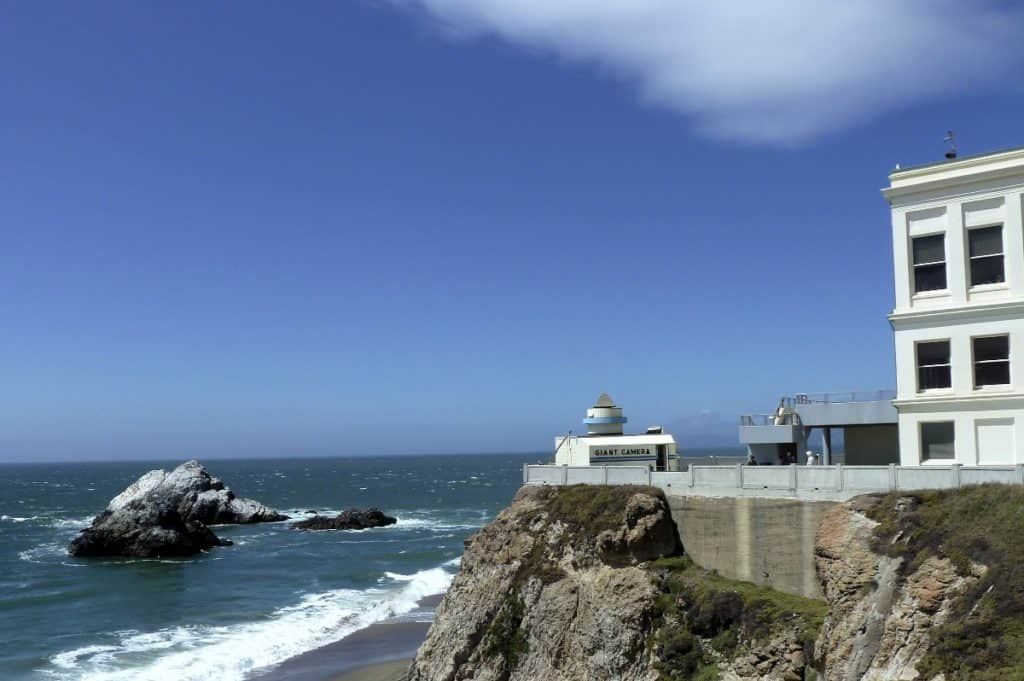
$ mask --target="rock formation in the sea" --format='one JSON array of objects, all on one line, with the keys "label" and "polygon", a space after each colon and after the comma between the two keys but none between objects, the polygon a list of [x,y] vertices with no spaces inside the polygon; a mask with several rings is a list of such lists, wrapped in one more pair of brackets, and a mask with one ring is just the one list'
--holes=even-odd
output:
[{"label": "rock formation in the sea", "polygon": [[77,556],[123,556],[146,557],[191,555],[214,546],[231,544],[220,539],[208,528],[211,524],[268,522],[285,520],[289,518],[256,501],[237,497],[197,461],[191,460],[168,472],[160,470],[149,471],[112,500],[104,512],[72,542],[68,553]]},{"label": "rock formation in the sea", "polygon": [[377,508],[370,508],[365,510],[351,509],[344,511],[335,517],[318,516],[294,523],[293,527],[300,530],[356,530],[387,526],[397,523],[397,519],[386,515]]}]

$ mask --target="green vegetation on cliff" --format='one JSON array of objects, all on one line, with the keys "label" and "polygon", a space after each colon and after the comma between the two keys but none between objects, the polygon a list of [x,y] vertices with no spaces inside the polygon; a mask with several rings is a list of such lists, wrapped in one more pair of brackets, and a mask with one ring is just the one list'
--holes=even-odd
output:
[{"label": "green vegetation on cliff", "polygon": [[1024,681],[1024,488],[1001,485],[983,485],[957,490],[891,494],[864,511],[877,522],[875,551],[902,559],[904,574],[910,574],[930,557],[948,558],[962,575],[969,574],[972,562],[987,566],[987,571],[955,601],[951,615],[945,623],[932,631],[929,651],[917,666],[922,678],[929,679],[943,672],[947,681]]},{"label": "green vegetation on cliff", "polygon": [[698,568],[686,555],[654,561],[650,566],[655,584],[659,591],[653,618],[655,652],[659,661],[655,665],[662,681],[705,681],[718,678],[718,662],[732,657],[741,645],[764,641],[776,633],[783,624],[791,628],[802,646],[806,660],[812,660],[815,639],[827,612],[825,602],[787,594],[746,582],[726,578]]}]

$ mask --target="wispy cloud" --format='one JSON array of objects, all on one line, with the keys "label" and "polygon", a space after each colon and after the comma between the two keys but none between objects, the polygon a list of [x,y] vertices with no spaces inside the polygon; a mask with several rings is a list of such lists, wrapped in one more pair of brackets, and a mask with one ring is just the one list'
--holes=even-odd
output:
[{"label": "wispy cloud", "polygon": [[473,38],[490,36],[576,62],[592,64],[636,86],[644,100],[685,114],[698,132],[709,136],[748,142],[782,144],[800,142],[864,122],[881,114],[941,94],[981,90],[1019,72],[1024,63],[1024,7],[1020,1],[995,0],[389,0],[396,6],[424,13],[451,35]]}]

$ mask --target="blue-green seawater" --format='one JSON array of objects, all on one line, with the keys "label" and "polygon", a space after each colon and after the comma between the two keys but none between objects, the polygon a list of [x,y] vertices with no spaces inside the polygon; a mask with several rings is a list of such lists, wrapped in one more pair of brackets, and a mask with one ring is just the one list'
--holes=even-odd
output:
[{"label": "blue-green seawater", "polygon": [[465,539],[508,504],[521,483],[523,463],[536,463],[539,455],[508,455],[204,461],[208,469],[241,496],[252,497],[301,520],[311,509],[327,515],[351,507],[377,506],[400,520],[396,526],[353,532],[299,532],[289,522],[213,528],[218,535],[235,543],[188,559],[78,559],[67,556],[67,545],[115,495],[149,469],[174,467],[181,461],[0,465],[0,680],[55,679],[70,681],[188,681],[194,679],[241,680],[299,654],[333,642],[374,622],[427,615],[416,605],[422,598],[444,592],[457,568]]}]

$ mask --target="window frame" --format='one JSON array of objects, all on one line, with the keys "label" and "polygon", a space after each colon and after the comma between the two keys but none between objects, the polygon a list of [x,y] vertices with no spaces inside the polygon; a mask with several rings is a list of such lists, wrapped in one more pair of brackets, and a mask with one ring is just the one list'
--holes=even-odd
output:
[{"label": "window frame", "polygon": [[[1011,345],[1011,333],[1000,333],[998,334],[988,334],[971,337],[971,355],[972,383],[974,391],[985,390],[1004,390],[1012,386]],[[991,339],[992,338],[1006,338],[1006,359],[982,360],[976,360],[976,354],[975,343],[979,340]],[[977,367],[979,363],[984,364],[1006,364],[1007,383],[986,383],[979,386],[977,374]]]},{"label": "window frame", "polygon": [[[935,295],[939,293],[949,291],[949,278],[948,265],[949,259],[946,247],[946,231],[941,231],[928,234],[910,235],[910,256],[912,295]],[[934,238],[940,236],[942,241],[943,261],[915,262],[914,242],[920,239]],[[932,267],[942,264],[944,284],[941,288],[918,289],[918,268]]]},{"label": "window frame", "polygon": [[[922,465],[927,464],[946,464],[957,461],[956,452],[956,420],[948,419],[939,421],[919,421],[917,425],[918,435],[918,448],[919,460]],[[945,425],[948,424],[952,427],[952,455],[949,457],[926,457],[925,452],[925,439],[924,432],[926,426],[937,425]]]},{"label": "window frame", "polygon": [[[948,391],[952,389],[952,346],[950,338],[941,338],[916,341],[914,342],[916,385],[917,393],[929,393],[939,391]],[[923,344],[936,344],[938,343],[945,343],[948,353],[948,361],[944,364],[935,364],[921,365],[920,352],[919,346]],[[927,388],[922,387],[921,374],[922,368],[932,368],[935,367],[949,367],[949,385],[943,387]]]},{"label": "window frame", "polygon": [[[965,253],[967,260],[966,274],[968,290],[984,290],[988,288],[998,288],[1007,286],[1006,267],[1005,223],[1000,222],[990,224],[974,225],[966,228]],[[994,228],[998,228],[1000,237],[1000,252],[996,254],[990,254],[978,256],[971,256],[971,233]],[[977,284],[973,283],[974,275],[973,265],[975,261],[997,258],[1000,258],[1002,273],[1002,281],[992,282]]]}]

